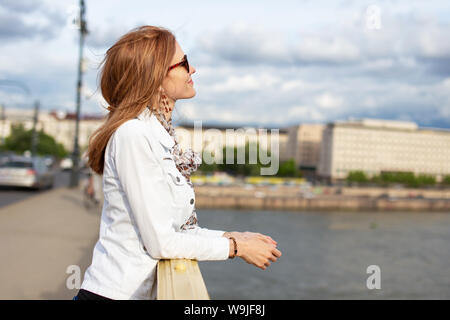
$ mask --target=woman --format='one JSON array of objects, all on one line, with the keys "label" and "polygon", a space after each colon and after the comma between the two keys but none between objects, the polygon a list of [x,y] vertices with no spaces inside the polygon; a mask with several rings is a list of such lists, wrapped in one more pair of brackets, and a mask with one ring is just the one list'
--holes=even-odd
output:
[{"label": "woman", "polygon": [[74,299],[156,299],[156,268],[159,259],[182,258],[203,260],[224,260],[237,256],[264,270],[281,255],[274,240],[262,234],[247,232],[226,232],[198,227],[195,209],[195,196],[190,177],[202,160],[191,149],[184,153],[180,150],[171,119],[171,114],[176,100],[192,98],[195,94],[192,78],[195,68],[189,64],[187,58],[172,33],[165,29],[151,26],[143,26],[132,31],[122,37],[107,51],[101,74],[101,88],[103,96],[110,106],[107,120],[94,134],[90,141],[88,152],[90,166],[97,174],[103,174],[104,204],[101,219],[99,238],[94,249],[92,263],[86,271],[80,292]]}]

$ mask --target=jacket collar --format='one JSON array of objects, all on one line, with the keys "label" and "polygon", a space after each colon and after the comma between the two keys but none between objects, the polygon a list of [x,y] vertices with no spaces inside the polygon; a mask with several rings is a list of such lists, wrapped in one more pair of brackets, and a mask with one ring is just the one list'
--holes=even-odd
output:
[{"label": "jacket collar", "polygon": [[173,138],[167,131],[154,114],[150,112],[149,108],[146,108],[136,117],[140,120],[149,123],[150,126],[154,135],[160,143],[166,147],[166,148],[170,149],[176,144]]}]

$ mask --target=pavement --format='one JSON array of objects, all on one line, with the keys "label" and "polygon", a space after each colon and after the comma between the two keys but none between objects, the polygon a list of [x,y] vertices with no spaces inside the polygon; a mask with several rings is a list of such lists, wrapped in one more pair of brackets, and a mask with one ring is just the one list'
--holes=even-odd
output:
[{"label": "pavement", "polygon": [[47,300],[71,300],[78,290],[72,286],[77,285],[77,276],[80,284],[86,269],[91,263],[93,249],[98,237],[101,213],[101,206],[85,208],[81,188],[74,189],[63,187],[39,194],[16,203],[0,208],[0,299]]}]

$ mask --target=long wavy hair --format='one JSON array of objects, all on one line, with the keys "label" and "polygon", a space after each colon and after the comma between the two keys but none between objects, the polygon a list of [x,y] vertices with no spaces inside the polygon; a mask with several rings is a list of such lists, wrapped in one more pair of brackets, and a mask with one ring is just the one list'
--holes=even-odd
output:
[{"label": "long wavy hair", "polygon": [[108,141],[117,128],[125,122],[136,117],[149,105],[153,107],[157,106],[160,98],[159,89],[167,73],[168,68],[175,53],[175,37],[168,29],[152,26],[141,26],[122,36],[112,47],[108,49],[102,63],[100,87],[102,95],[108,104],[109,113],[104,124],[93,133],[89,140],[88,153],[88,166],[98,174],[103,174],[105,151]]}]

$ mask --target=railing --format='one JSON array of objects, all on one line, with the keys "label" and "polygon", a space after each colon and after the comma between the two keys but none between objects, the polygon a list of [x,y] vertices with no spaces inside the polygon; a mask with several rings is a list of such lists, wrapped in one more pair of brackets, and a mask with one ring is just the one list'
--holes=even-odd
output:
[{"label": "railing", "polygon": [[210,300],[206,287],[197,262],[196,260],[184,259],[163,259],[158,262],[157,273],[157,300]]}]

